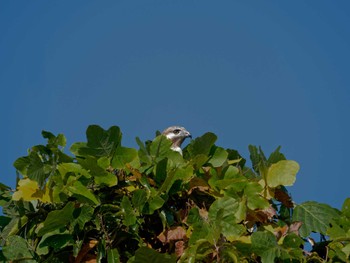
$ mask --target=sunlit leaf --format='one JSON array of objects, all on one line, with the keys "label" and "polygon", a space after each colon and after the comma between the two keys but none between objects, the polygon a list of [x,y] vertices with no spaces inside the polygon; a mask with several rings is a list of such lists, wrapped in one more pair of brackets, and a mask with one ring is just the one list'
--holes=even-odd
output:
[{"label": "sunlit leaf", "polygon": [[213,155],[209,160],[208,163],[212,165],[213,167],[217,167],[222,166],[227,159],[228,155],[228,152],[224,149],[220,147],[216,147],[216,148]]},{"label": "sunlit leaf", "polygon": [[16,201],[21,200],[28,201],[39,200],[45,203],[50,202],[51,202],[50,190],[48,186],[46,185],[44,189],[42,191],[39,187],[38,183],[35,181],[28,179],[30,178],[24,178],[26,179],[22,179],[18,182],[17,191],[13,193],[12,199]]},{"label": "sunlit leaf", "polygon": [[167,153],[172,152],[171,148],[172,142],[163,135],[159,135],[153,140],[150,146],[150,152],[151,156],[156,157],[166,157]]},{"label": "sunlit leaf", "polygon": [[248,182],[246,185],[245,189],[244,187],[244,192],[247,198],[247,204],[248,208],[252,210],[259,209],[264,209],[268,207],[269,206],[269,202],[263,197],[261,196],[262,188],[257,182]]},{"label": "sunlit leaf", "polygon": [[125,167],[127,163],[131,163],[137,156],[137,152],[136,149],[119,146],[116,150],[111,163],[114,168],[116,168],[120,169],[125,168]]},{"label": "sunlit leaf", "polygon": [[209,132],[207,133],[206,133],[200,137],[198,137],[189,144],[187,148],[188,148],[188,151],[191,155],[193,157],[197,155],[203,155],[208,156],[209,153],[211,148],[214,144],[217,139],[217,136],[214,134]]},{"label": "sunlit leaf", "polygon": [[67,189],[83,202],[87,201],[88,202],[94,204],[99,204],[99,200],[97,198],[92,192],[91,190],[90,190],[84,185],[79,181],[75,181],[73,185],[67,187]]},{"label": "sunlit leaf", "polygon": [[290,186],[293,185],[296,179],[296,175],[299,170],[299,166],[297,162],[290,160],[282,160],[278,162],[271,165],[271,166],[268,170],[267,179],[267,183],[269,187],[276,187],[280,185],[286,186]]},{"label": "sunlit leaf", "polygon": [[90,178],[91,176],[87,170],[83,169],[81,165],[76,163],[62,163],[58,165],[57,168],[63,178],[67,173],[73,173],[77,175],[81,175],[87,177],[85,178]]}]

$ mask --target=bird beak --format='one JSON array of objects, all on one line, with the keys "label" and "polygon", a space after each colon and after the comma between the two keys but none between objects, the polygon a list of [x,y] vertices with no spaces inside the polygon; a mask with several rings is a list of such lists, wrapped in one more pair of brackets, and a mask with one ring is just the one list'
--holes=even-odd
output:
[{"label": "bird beak", "polygon": [[191,138],[192,140],[192,136],[187,130],[185,134],[185,135],[187,138]]}]

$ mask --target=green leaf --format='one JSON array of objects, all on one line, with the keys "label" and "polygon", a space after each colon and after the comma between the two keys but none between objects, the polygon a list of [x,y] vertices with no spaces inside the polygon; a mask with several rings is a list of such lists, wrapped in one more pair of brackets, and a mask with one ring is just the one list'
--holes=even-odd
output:
[{"label": "green leaf", "polygon": [[238,223],[243,219],[241,218],[236,218],[236,214],[239,210],[239,202],[235,199],[231,197],[225,196],[225,197],[217,199],[210,207],[208,216],[211,221],[215,222],[215,221],[218,217],[219,212],[222,213],[222,218],[229,216],[233,216],[232,219],[234,223]]},{"label": "green leaf", "polygon": [[239,177],[239,169],[236,167],[231,165],[229,166],[228,166],[226,170],[224,172],[224,179],[233,179]]},{"label": "green leaf", "polygon": [[164,199],[163,199],[159,196],[154,196],[156,197],[152,197],[148,202],[149,206],[149,214],[153,214],[155,210],[156,210],[162,207],[165,202]]},{"label": "green leaf", "polygon": [[249,145],[248,147],[250,154],[250,158],[252,163],[253,169],[257,172],[259,172],[259,165],[261,160],[259,152],[257,147],[253,145]]},{"label": "green leaf", "polygon": [[275,260],[280,254],[280,249],[277,243],[276,238],[272,233],[267,231],[263,232],[261,231],[257,231],[259,232],[254,232],[251,237],[252,247],[253,252],[254,252],[261,257],[262,263],[268,263],[275,262]]},{"label": "green leaf", "polygon": [[212,232],[216,232],[218,231],[213,231],[213,229],[207,222],[203,221],[204,222],[199,222],[192,225],[193,229],[193,231],[190,237],[189,244],[192,246],[197,242],[204,239],[212,243],[214,242],[213,237],[214,233]]},{"label": "green leaf", "polygon": [[342,206],[342,210],[341,211],[343,215],[349,218],[350,218],[350,198],[347,198],[344,202]]},{"label": "green leaf", "polygon": [[154,158],[161,157],[166,157],[168,153],[172,152],[171,148],[172,142],[163,135],[159,135],[161,136],[157,136],[152,142],[150,146],[150,152],[151,156],[156,157]]},{"label": "green leaf", "polygon": [[128,197],[127,196],[123,196],[121,204],[121,206],[123,213],[123,224],[126,226],[131,226],[135,224],[137,220],[137,218],[134,211],[131,203]]},{"label": "green leaf", "polygon": [[37,181],[40,186],[42,186],[44,182],[48,177],[52,167],[42,162],[42,160],[38,154],[37,152],[32,151],[29,155],[29,163],[27,167],[27,173],[26,175],[31,179]]},{"label": "green leaf", "polygon": [[81,230],[83,230],[86,223],[87,223],[91,220],[94,213],[94,208],[88,205],[83,205],[78,208],[75,209],[73,213],[73,219],[71,223],[73,227],[74,226],[76,225],[79,226],[80,231]]},{"label": "green leaf", "polygon": [[216,147],[215,151],[213,155],[209,160],[208,163],[212,165],[214,167],[218,167],[222,166],[227,159],[228,155],[228,153],[224,148],[220,147]]},{"label": "green leaf", "polygon": [[90,125],[87,129],[86,133],[87,137],[87,143],[76,143],[71,146],[71,151],[77,155],[84,156],[91,156],[100,157],[104,156],[111,157],[116,149],[120,144],[122,135],[119,127],[113,126],[106,130],[97,125]]},{"label": "green leaf", "polygon": [[97,161],[97,165],[104,170],[107,170],[105,169],[109,168],[110,164],[110,158],[104,156],[104,157],[99,158]]},{"label": "green leaf", "polygon": [[293,213],[293,221],[299,221],[303,222],[303,223],[299,231],[301,237],[305,237],[309,236],[311,232],[316,232],[325,235],[328,228],[329,228],[330,224],[333,219],[339,218],[339,212],[337,209],[333,208],[326,204],[323,204],[312,201],[308,201],[296,206]]},{"label": "green leaf", "polygon": [[[287,248],[292,248],[299,249],[304,243],[304,242],[299,236],[294,233],[289,233],[285,238],[284,236],[283,243],[283,247]],[[302,252],[301,250],[300,252]]]},{"label": "green leaf", "polygon": [[133,206],[140,211],[141,213],[144,206],[147,201],[147,193],[145,189],[138,189],[133,192],[132,201]]},{"label": "green leaf", "polygon": [[280,146],[272,153],[271,153],[267,161],[270,164],[276,163],[282,160],[286,160],[285,156],[281,153],[280,152],[281,146]]},{"label": "green leaf", "polygon": [[268,207],[269,207],[269,203],[266,199],[261,196],[261,192],[263,189],[261,185],[256,182],[248,182],[244,190],[244,194],[246,195],[247,199],[247,204],[248,208],[252,210],[259,209],[264,209]]},{"label": "green leaf", "polygon": [[72,186],[68,186],[67,189],[76,196],[79,200],[83,202],[87,202],[91,204],[95,204],[95,205],[99,204],[99,201],[90,189],[89,189],[79,181],[75,181],[73,185]]},{"label": "green leaf", "polygon": [[26,157],[21,157],[15,160],[14,164],[13,164],[17,171],[18,171],[23,175],[27,175],[27,169],[30,163],[30,160],[28,156],[24,156]]},{"label": "green leaf", "polygon": [[83,169],[83,168],[80,164],[72,163],[62,163],[58,165],[57,168],[63,179],[65,177],[67,173],[73,173],[79,176],[81,175],[87,177],[85,178],[90,178],[91,176],[87,170]]},{"label": "green leaf", "polygon": [[202,223],[203,221],[202,217],[200,216],[199,211],[197,207],[193,207],[195,208],[192,208],[189,212],[186,223],[192,225],[198,223]]},{"label": "green leaf", "polygon": [[85,142],[76,142],[72,144],[70,148],[70,152],[74,153],[73,154],[77,156],[84,155],[84,149],[88,148],[87,147],[87,143]]},{"label": "green leaf", "polygon": [[103,176],[96,176],[94,177],[95,181],[96,184],[101,185],[105,185],[109,187],[110,187],[114,186],[118,184],[118,179],[115,174],[109,173],[107,173]]},{"label": "green leaf", "polygon": [[93,176],[94,178],[94,182],[98,185],[102,186],[105,185],[110,187],[113,186],[117,185],[118,181],[117,177],[113,174],[106,171],[106,167],[105,169],[100,166],[107,165],[109,162],[109,158],[105,157],[102,157],[97,160],[96,158],[90,156],[86,156],[88,157],[78,159],[79,164],[84,168],[89,171],[89,176]]},{"label": "green leaf", "polygon": [[208,132],[192,141],[191,142],[187,147],[188,151],[192,157],[203,154],[203,155],[208,156],[211,149],[217,139],[217,136],[213,133]]},{"label": "green leaf", "polygon": [[221,233],[225,236],[228,241],[233,241],[235,240],[244,234],[246,231],[245,227],[241,224],[239,224],[235,223],[235,218],[233,215],[229,215],[229,216],[224,217],[219,221],[216,222],[220,228],[221,229]]},{"label": "green leaf", "polygon": [[7,260],[12,261],[28,260],[33,258],[32,252],[29,248],[26,240],[23,238],[19,236],[11,236],[6,240],[6,244],[2,249],[2,251]]},{"label": "green leaf", "polygon": [[152,162],[152,157],[150,156],[148,151],[142,141],[137,137],[136,136],[136,141],[140,148],[138,152],[138,154],[139,158],[142,163],[151,164]]},{"label": "green leaf", "polygon": [[45,238],[45,240],[43,237],[43,242],[40,242],[39,246],[41,249],[45,247],[50,247],[57,251],[62,248],[69,246],[67,245],[72,245],[74,242],[73,238],[71,234],[54,234],[56,235],[51,235]]},{"label": "green leaf", "polygon": [[43,138],[49,139],[48,140],[48,144],[55,147],[60,146],[65,147],[66,145],[66,139],[64,135],[63,134],[59,134],[56,136],[50,132],[46,131],[43,130],[42,133]]},{"label": "green leaf", "polygon": [[115,249],[111,249],[107,250],[107,262],[110,263],[119,263],[120,261],[120,256],[118,251],[115,247]]},{"label": "green leaf", "polygon": [[155,180],[159,185],[161,183],[166,179],[167,175],[167,168],[168,160],[169,159],[165,158],[161,160],[156,164]]},{"label": "green leaf", "polygon": [[59,210],[54,210],[50,212],[49,213],[43,223],[43,227],[39,229],[38,234],[38,236],[42,236],[45,234],[60,228],[66,228],[70,222],[72,219],[73,221],[74,203],[72,202],[68,202],[65,207]]},{"label": "green leaf", "polygon": [[112,160],[112,165],[114,168],[123,169],[125,168],[126,164],[131,163],[138,155],[138,151],[137,153],[136,149],[119,146],[116,150]]},{"label": "green leaf", "polygon": [[293,185],[296,179],[296,175],[299,170],[299,165],[297,162],[290,160],[282,160],[274,164],[272,164],[268,170],[267,177],[267,182],[268,186],[273,188],[278,186],[281,185],[285,186],[289,186]]},{"label": "green leaf", "polygon": [[138,249],[135,254],[135,258],[134,263],[143,263],[147,262],[158,263],[165,263],[163,262],[172,263],[176,263],[176,255],[162,254],[150,248],[146,247],[142,247]]},{"label": "green leaf", "polygon": [[15,235],[18,233],[21,228],[25,226],[28,222],[28,217],[24,215],[25,216],[19,217],[13,217],[9,223],[1,230],[1,234],[0,237],[5,240],[10,236]]},{"label": "green leaf", "polygon": [[10,223],[11,219],[10,217],[2,216],[0,216],[0,232],[2,231],[4,227],[8,225]]}]

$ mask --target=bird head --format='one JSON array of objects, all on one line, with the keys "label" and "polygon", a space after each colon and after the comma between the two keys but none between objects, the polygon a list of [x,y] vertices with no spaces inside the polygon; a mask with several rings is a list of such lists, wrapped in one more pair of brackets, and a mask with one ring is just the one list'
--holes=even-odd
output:
[{"label": "bird head", "polygon": [[174,151],[178,151],[181,155],[182,154],[181,145],[186,138],[192,138],[191,134],[183,127],[179,126],[171,126],[164,130],[162,133],[164,135],[173,142],[171,147]]}]

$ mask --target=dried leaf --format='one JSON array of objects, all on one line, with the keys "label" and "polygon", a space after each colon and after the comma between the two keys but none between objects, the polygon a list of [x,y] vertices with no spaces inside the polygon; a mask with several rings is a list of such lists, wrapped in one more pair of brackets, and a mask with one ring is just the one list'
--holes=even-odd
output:
[{"label": "dried leaf", "polygon": [[183,255],[185,248],[185,242],[181,240],[179,242],[178,240],[175,244],[175,253],[177,257],[181,257],[179,256]]},{"label": "dried leaf", "polygon": [[281,237],[282,237],[286,235],[288,233],[288,229],[289,229],[288,225],[284,225],[286,226],[276,228],[275,230],[274,228],[274,234],[276,237],[278,241]]},{"label": "dried leaf", "polygon": [[182,240],[186,238],[186,230],[182,227],[178,226],[171,229],[163,231],[158,237],[159,240],[163,243],[169,243],[172,241],[178,240]]},{"label": "dried leaf", "polygon": [[191,194],[194,190],[198,189],[199,191],[206,192],[209,190],[209,186],[207,182],[201,178],[197,177],[193,177],[195,178],[192,178],[189,184],[189,189],[188,194]]},{"label": "dried leaf", "polygon": [[288,193],[281,188],[277,188],[276,187],[274,196],[276,200],[281,202],[282,204],[288,208],[293,208],[294,206],[294,205],[291,198]]},{"label": "dried leaf", "polygon": [[290,233],[294,233],[299,236],[299,230],[303,223],[301,221],[298,221],[294,222],[290,225],[289,230]]},{"label": "dried leaf", "polygon": [[[94,258],[92,258],[90,257],[94,255],[92,255],[88,256],[88,252],[98,244],[98,241],[96,240],[90,240],[90,242],[83,245],[76,258],[74,262],[76,263],[81,262],[96,262],[96,255]],[[93,261],[94,259],[95,261]]]}]

